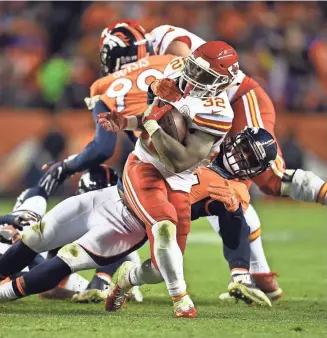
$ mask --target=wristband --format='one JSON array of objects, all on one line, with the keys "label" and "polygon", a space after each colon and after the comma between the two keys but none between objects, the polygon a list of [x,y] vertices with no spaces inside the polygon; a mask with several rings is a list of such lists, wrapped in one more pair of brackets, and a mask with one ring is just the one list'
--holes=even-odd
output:
[{"label": "wristband", "polygon": [[159,129],[161,129],[161,128],[157,122],[156,120],[148,120],[148,121],[143,124],[145,125],[143,125],[145,129],[148,133],[150,137]]},{"label": "wristband", "polygon": [[123,129],[128,130],[132,130],[132,131],[137,129],[138,127],[138,120],[136,116],[129,116],[127,117],[126,118],[126,127]]}]

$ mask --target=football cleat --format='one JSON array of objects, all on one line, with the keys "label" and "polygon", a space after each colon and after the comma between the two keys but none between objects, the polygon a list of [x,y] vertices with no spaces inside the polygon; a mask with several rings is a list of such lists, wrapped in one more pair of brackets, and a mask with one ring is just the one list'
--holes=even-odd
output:
[{"label": "football cleat", "polygon": [[174,301],[173,302],[173,306],[174,316],[177,318],[195,318],[197,317],[197,313],[193,303],[188,294],[186,294],[178,300]]},{"label": "football cleat", "polygon": [[93,289],[89,289],[76,294],[72,297],[72,301],[76,303],[97,303],[104,302],[109,292],[109,289],[103,290]]},{"label": "football cleat", "polygon": [[232,276],[232,279],[228,286],[229,294],[238,300],[242,300],[247,304],[251,304],[255,303],[255,304],[272,306],[271,302],[267,296],[257,287],[250,273],[246,273],[244,274],[237,274]]},{"label": "football cleat", "polygon": [[56,287],[52,289],[39,294],[39,298],[43,299],[58,300],[71,300],[77,293],[74,291],[69,290],[64,288],[58,287]]},{"label": "football cleat", "polygon": [[131,290],[130,295],[130,299],[131,299],[139,303],[143,302],[143,295],[140,289],[140,286],[134,286]]},{"label": "football cleat", "polygon": [[129,276],[131,270],[136,264],[129,261],[125,261],[119,268],[116,272],[113,277],[113,284],[110,289],[105,303],[105,311],[111,312],[119,310],[126,302],[130,294],[130,292],[133,286],[130,281]]},{"label": "football cleat", "polygon": [[279,274],[275,272],[270,272],[268,273],[253,273],[252,276],[256,284],[266,295],[271,301],[275,301],[282,297],[283,295],[283,291],[279,286],[278,282],[274,279],[275,276],[279,278]]}]

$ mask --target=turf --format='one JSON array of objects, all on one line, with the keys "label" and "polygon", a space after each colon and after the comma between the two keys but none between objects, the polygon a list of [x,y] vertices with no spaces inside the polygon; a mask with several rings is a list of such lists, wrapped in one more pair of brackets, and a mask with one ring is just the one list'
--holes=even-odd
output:
[{"label": "turf", "polygon": [[[311,206],[299,204],[270,202],[257,204],[257,208],[263,224],[263,237],[268,260],[272,269],[280,272],[279,282],[285,293],[283,299],[271,309],[248,306],[242,303],[225,303],[218,300],[219,293],[225,291],[229,279],[227,267],[221,253],[221,245],[206,221],[194,222],[185,259],[185,273],[190,292],[198,308],[199,318],[194,320],[186,319],[173,319],[172,314],[172,307],[166,292],[164,285],[148,286],[143,288],[145,299],[143,304],[130,304],[123,311],[112,314],[105,313],[102,305],[78,305],[65,301],[41,301],[36,296],[13,302],[0,305],[0,337],[130,337],[171,337],[175,338],[192,337],[327,337],[326,252],[326,210],[319,206]],[[148,247],[146,246],[139,251],[144,258],[148,256]],[[9,204],[3,202],[0,206],[0,211],[8,211]],[[86,276],[91,276],[91,272],[86,272]]]}]

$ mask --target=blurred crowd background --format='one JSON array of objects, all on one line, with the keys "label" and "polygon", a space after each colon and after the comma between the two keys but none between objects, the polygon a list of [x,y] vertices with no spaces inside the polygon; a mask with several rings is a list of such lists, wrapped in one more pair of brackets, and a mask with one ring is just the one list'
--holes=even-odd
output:
[{"label": "blurred crowd background", "polygon": [[[89,87],[99,75],[98,45],[100,33],[110,22],[119,18],[133,18],[139,20],[148,31],[161,24],[169,24],[183,27],[207,40],[221,39],[231,44],[239,52],[241,69],[256,79],[267,91],[273,100],[278,114],[290,113],[295,125],[305,115],[314,118],[318,127],[325,121],[327,106],[327,2],[278,2],[274,1],[258,2],[208,2],[204,1],[186,2],[127,2],[123,1],[111,2],[56,2],[9,1],[0,3],[0,118],[1,128],[0,163],[3,167],[9,164],[9,173],[21,171],[22,162],[25,169],[24,184],[34,182],[40,174],[35,160],[55,159],[63,156],[63,151],[70,152],[67,142],[76,144],[76,138],[69,140],[71,129],[59,130],[59,126],[72,120],[61,118],[63,111],[85,108],[83,98],[89,95]],[[287,160],[303,164],[304,160],[296,132],[292,130],[282,141],[289,155]],[[10,122],[22,126],[21,137],[15,141],[6,141],[12,138],[13,130]],[[4,175],[0,173],[0,192],[9,190],[1,188],[9,185],[8,174]],[[10,156],[25,158],[13,167]],[[31,146],[32,140],[27,136],[32,134],[39,137],[38,142]],[[40,114],[50,116],[47,121],[40,123]],[[321,156],[326,150],[319,149],[317,153]],[[86,123],[88,128],[92,128],[92,121]],[[60,116],[54,124],[53,117]]]},{"label": "blurred crowd background", "polygon": [[303,110],[309,113],[326,111],[327,105],[327,3],[311,1],[307,2],[207,2],[203,1],[189,2],[55,2],[10,1],[0,3],[0,39],[1,43],[0,104],[19,107],[74,108],[83,107],[82,97],[88,93],[89,86],[99,74],[99,66],[97,48],[100,33],[109,22],[118,18],[130,17],[140,20],[148,31],[156,26],[167,23],[185,28],[208,40],[221,39],[230,43],[240,53],[240,63],[243,70],[258,80],[266,89],[280,109],[295,110]]}]

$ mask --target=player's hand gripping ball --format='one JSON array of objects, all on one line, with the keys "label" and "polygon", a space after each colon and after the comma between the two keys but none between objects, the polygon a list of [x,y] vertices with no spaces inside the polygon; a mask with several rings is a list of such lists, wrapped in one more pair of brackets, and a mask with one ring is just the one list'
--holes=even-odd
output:
[{"label": "player's hand gripping ball", "polygon": [[172,102],[178,101],[182,96],[181,92],[176,86],[175,80],[167,78],[162,78],[164,79],[158,79],[154,81],[151,85],[151,88],[154,94],[162,99]]},{"label": "player's hand gripping ball", "polygon": [[127,118],[123,116],[116,111],[109,111],[111,112],[107,112],[98,114],[97,122],[101,125],[101,127],[105,129],[106,131],[117,132],[125,129],[127,125]]},{"label": "player's hand gripping ball", "polygon": [[166,104],[162,105],[162,101],[160,101],[157,97],[154,101],[148,108],[144,113],[142,120],[143,125],[147,122],[151,120],[157,121],[161,119],[168,111],[172,109],[172,105]]}]

